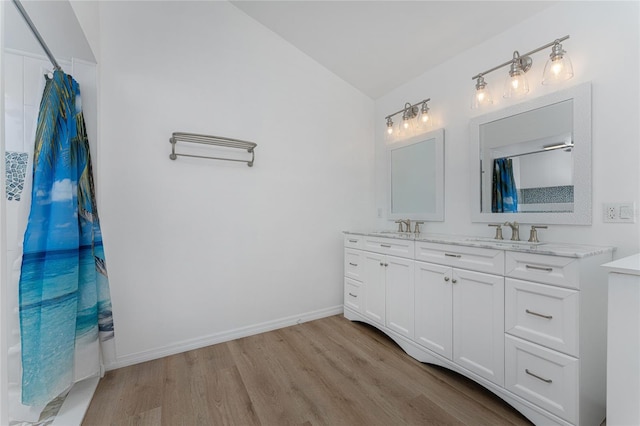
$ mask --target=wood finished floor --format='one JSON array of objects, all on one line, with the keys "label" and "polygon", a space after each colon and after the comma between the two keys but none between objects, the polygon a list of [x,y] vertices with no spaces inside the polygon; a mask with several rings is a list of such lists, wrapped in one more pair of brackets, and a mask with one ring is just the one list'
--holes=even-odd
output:
[{"label": "wood finished floor", "polygon": [[84,426],[105,425],[306,425],[531,425],[526,419],[500,399],[468,379],[445,369],[418,362],[407,355],[384,334],[365,324],[349,321],[339,315],[179,354],[108,372],[99,385],[83,422]]}]

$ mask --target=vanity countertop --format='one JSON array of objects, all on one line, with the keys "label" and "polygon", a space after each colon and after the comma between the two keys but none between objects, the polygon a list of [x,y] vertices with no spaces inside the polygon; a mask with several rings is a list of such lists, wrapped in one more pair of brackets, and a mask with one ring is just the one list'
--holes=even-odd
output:
[{"label": "vanity countertop", "polygon": [[630,256],[607,263],[601,266],[607,268],[611,272],[632,275],[640,275],[640,253]]},{"label": "vanity countertop", "polygon": [[567,257],[582,258],[615,251],[614,247],[551,242],[529,243],[525,241],[513,242],[509,240],[497,240],[489,238],[454,235],[423,233],[418,234],[405,232],[383,231],[362,232],[354,231],[344,231],[345,234],[398,239],[404,239],[427,242],[495,249]]}]

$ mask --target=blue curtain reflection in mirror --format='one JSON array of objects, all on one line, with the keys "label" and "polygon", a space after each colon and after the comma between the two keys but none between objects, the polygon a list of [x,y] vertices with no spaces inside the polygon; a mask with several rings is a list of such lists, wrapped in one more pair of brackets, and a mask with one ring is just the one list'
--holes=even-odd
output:
[{"label": "blue curtain reflection in mirror", "polygon": [[498,158],[494,160],[493,168],[492,201],[492,212],[496,213],[501,212],[518,212],[518,198],[516,185],[514,177],[512,160],[509,158]]}]

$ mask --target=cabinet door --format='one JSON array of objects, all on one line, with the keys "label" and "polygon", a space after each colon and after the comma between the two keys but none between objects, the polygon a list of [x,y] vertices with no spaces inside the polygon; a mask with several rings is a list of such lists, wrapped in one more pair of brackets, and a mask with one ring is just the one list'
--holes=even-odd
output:
[{"label": "cabinet door", "polygon": [[385,275],[386,269],[384,265],[386,256],[370,252],[363,252],[362,259],[363,270],[362,277],[362,307],[364,315],[383,326],[385,325]]},{"label": "cabinet door", "polygon": [[450,267],[422,262],[415,262],[415,341],[421,345],[447,358],[452,359],[452,284],[451,279],[452,271]]},{"label": "cabinet door", "polygon": [[388,328],[408,338],[413,339],[414,335],[414,312],[413,308],[414,290],[414,260],[399,258],[388,255],[385,261],[386,277],[386,324]]},{"label": "cabinet door", "polygon": [[467,369],[501,386],[504,382],[504,277],[457,269],[453,269],[452,275],[453,291],[453,316],[454,362]]}]

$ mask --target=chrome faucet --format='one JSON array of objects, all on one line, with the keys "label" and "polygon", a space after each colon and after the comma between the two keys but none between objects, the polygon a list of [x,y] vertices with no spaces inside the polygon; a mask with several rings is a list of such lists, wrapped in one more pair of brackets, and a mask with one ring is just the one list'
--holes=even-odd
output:
[{"label": "chrome faucet", "polygon": [[520,241],[519,232],[519,225],[515,220],[513,223],[509,222],[505,222],[504,225],[507,226],[511,227],[512,233],[511,241]]},{"label": "chrome faucet", "polygon": [[496,233],[494,237],[494,239],[499,240],[503,240],[503,238],[501,224],[489,224],[488,226],[492,227],[496,227]]},{"label": "chrome faucet", "polygon": [[423,221],[415,221],[414,224],[414,233],[419,234],[421,232],[420,227],[420,225],[426,223]]},{"label": "chrome faucet", "polygon": [[530,237],[528,241],[528,242],[537,243],[539,242],[537,234],[537,229],[545,229],[549,228],[545,225],[533,225],[531,226]]},{"label": "chrome faucet", "polygon": [[[399,227],[398,228],[398,232],[409,232],[411,231],[410,227],[411,223],[410,219],[405,219],[407,220],[396,220],[395,223],[398,223]],[[404,230],[403,228],[402,224],[404,224],[406,228]]]}]

